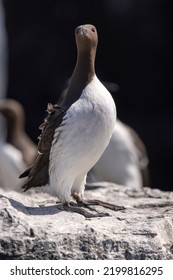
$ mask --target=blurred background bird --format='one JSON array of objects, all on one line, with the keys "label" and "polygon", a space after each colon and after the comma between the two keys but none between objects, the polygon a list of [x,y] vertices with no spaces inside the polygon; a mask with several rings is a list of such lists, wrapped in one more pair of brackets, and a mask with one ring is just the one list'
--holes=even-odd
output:
[{"label": "blurred background bird", "polygon": [[3,136],[1,131],[1,138],[5,140],[0,140],[0,186],[6,190],[18,190],[22,182],[18,178],[21,173],[24,169],[32,164],[37,154],[37,147],[34,143],[25,132],[25,114],[22,105],[18,102],[14,100],[10,99],[0,99],[0,115],[4,117],[5,136],[4,134]]},{"label": "blurred background bird", "polygon": [[130,127],[123,123],[119,120],[117,120],[114,129],[113,134],[108,146],[104,152],[100,159],[90,171],[88,175],[87,182],[104,182],[102,181],[112,182],[124,186],[128,186],[134,188],[140,188],[144,186],[150,186],[149,161],[145,145],[136,132]]}]

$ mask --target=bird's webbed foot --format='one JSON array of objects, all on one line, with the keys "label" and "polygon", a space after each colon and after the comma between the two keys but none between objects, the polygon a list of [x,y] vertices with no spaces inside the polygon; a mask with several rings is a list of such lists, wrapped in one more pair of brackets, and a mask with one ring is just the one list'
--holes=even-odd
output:
[{"label": "bird's webbed foot", "polygon": [[[79,203],[79,204],[74,202],[70,202],[68,203],[64,203],[63,206],[64,210],[71,212],[74,212],[82,215],[86,218],[90,218],[105,217],[110,215],[107,213],[103,213],[99,212],[95,209],[90,207],[84,206],[84,205]],[[81,207],[86,207],[92,212],[87,211],[85,211],[87,210]],[[93,213],[94,212],[96,213]]]},{"label": "bird's webbed foot", "polygon": [[100,200],[94,199],[89,200],[85,200],[77,193],[73,193],[72,195],[74,200],[76,201],[78,206],[83,207],[85,207],[91,210],[91,211],[95,211],[97,210],[90,206],[101,206],[105,208],[112,209],[110,210],[117,211],[123,210],[126,208],[123,206],[116,206],[118,205],[108,203]]},{"label": "bird's webbed foot", "polygon": [[79,203],[84,203],[82,204],[86,207],[90,207],[90,205],[93,206],[102,206],[102,207],[110,209],[114,211],[120,211],[125,209],[125,207],[124,206],[120,206],[113,204],[108,203],[100,200],[94,199],[92,200],[85,200]]},{"label": "bird's webbed foot", "polygon": [[[72,194],[73,199],[76,201],[77,205],[77,206],[82,207],[88,208],[91,212],[92,211],[98,212],[97,210],[90,206],[90,204],[86,201],[84,201],[82,197],[79,195],[81,194],[79,194],[75,192],[75,193]],[[70,203],[73,204],[73,202]]]}]

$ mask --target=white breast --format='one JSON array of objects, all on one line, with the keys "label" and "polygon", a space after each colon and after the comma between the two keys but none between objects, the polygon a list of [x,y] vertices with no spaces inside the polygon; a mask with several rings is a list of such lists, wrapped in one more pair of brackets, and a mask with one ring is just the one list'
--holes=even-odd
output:
[{"label": "white breast", "polygon": [[100,82],[96,76],[95,76],[93,80],[83,91],[81,96],[69,109],[62,122],[62,126],[56,129],[50,156],[50,166],[49,170],[50,174],[50,188],[53,194],[57,195],[61,201],[69,201],[71,193],[76,191],[81,193],[83,195],[86,174],[98,160],[107,146],[111,137],[115,123],[116,117],[116,111],[114,102],[110,94]]}]

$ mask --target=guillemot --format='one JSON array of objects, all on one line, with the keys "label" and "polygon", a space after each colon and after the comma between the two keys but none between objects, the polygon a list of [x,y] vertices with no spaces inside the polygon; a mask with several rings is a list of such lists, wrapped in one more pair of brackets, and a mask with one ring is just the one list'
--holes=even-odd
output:
[{"label": "guillemot", "polygon": [[[113,98],[97,77],[95,71],[95,59],[98,40],[97,30],[94,25],[89,24],[78,26],[75,30],[75,34],[77,49],[77,61],[67,90],[67,94],[65,100],[61,106],[48,104],[48,114],[40,128],[42,132],[39,138],[38,149],[38,155],[32,166],[19,176],[20,178],[28,176],[28,181],[22,187],[24,191],[34,187],[49,185],[49,192],[59,198],[60,202],[62,202],[65,209],[80,213],[87,217],[90,216],[94,217],[106,215],[102,213],[90,214],[79,206],[100,205],[115,210],[123,209],[124,208],[97,200],[92,200],[88,201],[84,200],[84,191],[87,173],[98,160],[101,156],[108,144],[111,138],[116,119],[116,107]],[[74,205],[72,198],[78,203]]]},{"label": "guillemot", "polygon": [[26,166],[23,161],[22,155],[21,152],[12,145],[3,141],[0,141],[0,188],[4,189],[6,191],[19,191],[21,186],[21,181],[18,177],[19,175]]},{"label": "guillemot", "polygon": [[0,100],[0,112],[4,117],[5,118],[7,134],[6,141],[13,146],[18,150],[20,151],[24,162],[26,166],[30,166],[33,162],[35,159],[37,155],[37,147],[30,138],[25,131],[25,113],[22,105],[16,100],[12,99],[6,99],[8,98]]},{"label": "guillemot", "polygon": [[37,147],[28,136],[25,131],[24,124],[24,120],[25,116],[23,108],[21,104],[15,100],[11,99],[2,99],[0,102],[0,113],[4,118],[4,126],[6,133],[2,132],[3,136],[0,142],[0,187],[7,191],[12,190],[18,191],[21,187],[21,183],[25,183],[25,180],[21,181],[18,177],[24,169],[31,164],[36,157],[37,153]]}]

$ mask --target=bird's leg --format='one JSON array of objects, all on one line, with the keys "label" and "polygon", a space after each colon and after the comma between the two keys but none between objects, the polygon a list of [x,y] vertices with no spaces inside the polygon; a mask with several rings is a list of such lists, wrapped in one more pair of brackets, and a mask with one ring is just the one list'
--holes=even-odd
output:
[{"label": "bird's leg", "polygon": [[[108,203],[100,200],[84,200],[79,193],[75,192],[72,195],[73,199],[77,202],[72,201],[63,203],[63,209],[67,211],[74,212],[82,215],[87,218],[93,218],[109,216],[109,213],[103,213],[99,212],[91,206],[101,206],[105,208],[108,208],[115,211],[123,210],[126,208],[122,206],[117,206],[113,204]],[[92,212],[90,212],[86,211],[84,208],[86,208]],[[96,213],[93,213],[94,212]]]},{"label": "bird's leg", "polygon": [[79,193],[75,192],[72,194],[73,199],[76,201],[76,202],[79,207],[85,207],[89,209],[90,211],[94,211],[98,213],[98,211],[92,207],[89,206],[92,205],[86,202],[85,203],[82,197],[81,197]]},{"label": "bird's leg", "polygon": [[94,214],[89,212],[82,208],[78,206],[78,204],[73,203],[75,202],[65,202],[63,205],[64,210],[77,213],[82,215],[87,218],[93,218],[102,217],[109,216],[109,214],[107,213],[98,213],[98,212]]},{"label": "bird's leg", "polygon": [[101,206],[105,208],[112,209],[110,210],[117,211],[123,210],[126,208],[123,206],[119,206],[112,204],[99,200],[94,199],[92,200],[84,200],[79,194],[75,192],[75,193],[72,194],[73,197],[76,201],[78,206],[83,207],[85,207],[91,210],[91,211],[95,211],[98,212],[97,210],[90,206]]},{"label": "bird's leg", "polygon": [[114,204],[112,204],[99,200],[94,199],[92,200],[84,200],[83,202],[85,207],[85,205],[96,205],[101,206],[105,208],[112,209],[110,210],[117,211],[123,210],[126,208],[123,206],[118,206]]}]

